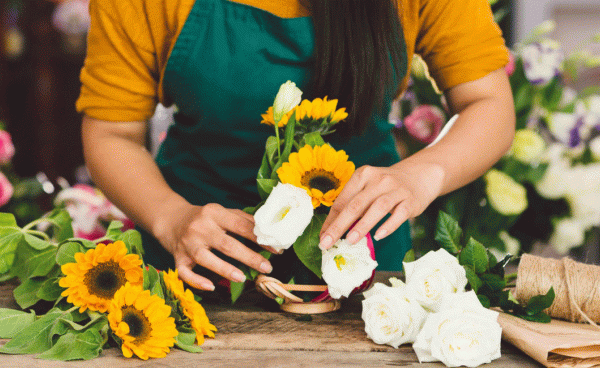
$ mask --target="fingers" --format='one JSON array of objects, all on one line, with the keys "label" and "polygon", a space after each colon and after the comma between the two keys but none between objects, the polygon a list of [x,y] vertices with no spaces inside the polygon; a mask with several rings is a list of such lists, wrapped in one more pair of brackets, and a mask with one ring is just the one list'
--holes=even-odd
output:
[{"label": "fingers", "polygon": [[225,210],[218,213],[216,220],[223,229],[229,232],[237,234],[256,243],[257,238],[253,231],[254,227],[254,217],[240,210]]},{"label": "fingers", "polygon": [[245,282],[246,278],[243,272],[234,266],[223,260],[214,254],[207,248],[201,248],[194,255],[194,261],[199,265],[204,267],[229,280],[235,282]]},{"label": "fingers", "polygon": [[193,272],[191,268],[187,266],[182,265],[177,267],[178,272],[180,279],[192,287],[201,290],[209,291],[213,291],[215,288],[214,284],[208,279],[197,274]]},{"label": "fingers", "polygon": [[396,206],[392,214],[377,230],[374,236],[374,240],[378,241],[384,238],[399,228],[405,221],[409,219],[410,215],[410,208],[409,201],[405,200]]},{"label": "fingers", "polygon": [[216,240],[212,246],[212,248],[253,268],[262,273],[269,273],[272,271],[272,267],[268,260],[259,254],[251,250],[241,243],[232,237],[226,234],[222,234],[221,236],[213,238]]}]

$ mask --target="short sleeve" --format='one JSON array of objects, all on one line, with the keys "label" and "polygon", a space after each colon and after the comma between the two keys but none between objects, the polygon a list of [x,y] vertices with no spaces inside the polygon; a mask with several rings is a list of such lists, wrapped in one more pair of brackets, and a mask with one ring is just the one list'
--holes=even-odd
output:
[{"label": "short sleeve", "polygon": [[97,119],[113,121],[141,121],[149,119],[153,114],[157,101],[157,91],[158,77],[156,54],[152,47],[151,36],[143,11],[136,10],[135,1],[109,0],[90,0],[91,25],[88,36],[87,55],[80,76],[82,85],[80,95],[76,103],[77,111]]},{"label": "short sleeve", "polygon": [[508,61],[508,52],[500,29],[494,20],[490,6],[487,0],[420,0],[419,17],[419,29],[416,40],[415,53],[420,54],[428,65],[431,74],[442,90],[446,90],[460,84],[481,78],[493,71],[503,67]]}]

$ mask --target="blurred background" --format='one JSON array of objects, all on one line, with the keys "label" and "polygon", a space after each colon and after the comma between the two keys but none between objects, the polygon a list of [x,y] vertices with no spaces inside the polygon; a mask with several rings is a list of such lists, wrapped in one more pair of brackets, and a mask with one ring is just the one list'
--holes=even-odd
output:
[{"label": "blurred background", "polygon": [[[598,226],[600,222],[600,160],[598,135],[600,123],[594,120],[596,111],[600,120],[600,72],[600,0],[490,0],[490,5],[513,53],[511,77],[520,124],[526,145],[514,151],[494,168],[518,189],[500,183],[499,192],[492,191],[497,176],[489,175],[460,192],[439,201],[413,224],[415,245],[424,251],[429,247],[438,210],[444,210],[459,219],[464,229],[480,241],[493,246],[502,254],[529,251],[569,254],[584,261],[598,263]],[[0,0],[0,119],[5,135],[0,140],[2,171],[0,194],[0,211],[14,213],[22,224],[35,219],[56,205],[81,201],[81,197],[57,194],[67,189],[79,188],[89,196],[87,206],[92,206],[95,198],[102,198],[90,181],[84,166],[80,136],[80,117],[74,107],[79,91],[79,73],[84,60],[86,35],[89,25],[86,0]],[[443,123],[449,119],[444,101],[427,75],[426,66],[414,59],[412,88],[397,102],[390,118],[400,151],[406,154],[421,148],[438,133]],[[152,122],[149,146],[154,152],[171,120],[170,111],[160,106]],[[565,189],[550,193],[550,175],[590,184],[577,190],[588,197],[577,196]],[[527,200],[520,210],[507,210],[498,206],[514,190]],[[457,202],[465,195],[477,199],[471,203],[460,208]],[[472,219],[478,217],[496,225],[485,227]],[[536,75],[551,74],[545,81],[534,80]],[[114,211],[106,218],[122,216]],[[527,136],[530,131],[536,134],[534,138]],[[532,59],[542,64],[532,66]],[[538,151],[532,153],[538,141]]]}]

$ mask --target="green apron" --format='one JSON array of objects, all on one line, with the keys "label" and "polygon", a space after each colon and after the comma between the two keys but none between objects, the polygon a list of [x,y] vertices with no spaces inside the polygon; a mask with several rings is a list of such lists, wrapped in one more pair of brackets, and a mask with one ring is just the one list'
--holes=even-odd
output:
[{"label": "green apron", "polygon": [[[284,19],[257,8],[224,0],[196,0],[168,61],[163,82],[165,94],[177,105],[178,111],[156,158],[159,168],[170,186],[192,204],[199,205],[217,203],[227,208],[244,208],[261,202],[256,187],[256,175],[261,163],[267,137],[273,134],[273,128],[260,123],[262,114],[271,106],[281,84],[290,79],[304,91],[303,99],[310,95],[305,89],[310,81],[313,62],[314,32],[311,17]],[[325,137],[334,148],[345,150],[357,167],[367,164],[377,166],[389,166],[399,161],[387,118],[390,100],[386,102],[387,109],[373,119],[365,134],[344,142],[332,135]],[[381,241],[374,243],[380,270],[400,270],[405,252],[410,248],[409,226],[407,221],[400,229]],[[149,234],[142,231],[145,251],[145,261],[160,269],[174,268],[173,257],[160,246]]]}]

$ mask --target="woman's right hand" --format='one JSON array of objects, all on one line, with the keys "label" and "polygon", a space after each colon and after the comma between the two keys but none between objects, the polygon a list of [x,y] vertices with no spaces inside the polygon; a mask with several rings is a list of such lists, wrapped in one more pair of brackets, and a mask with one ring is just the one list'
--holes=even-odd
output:
[{"label": "woman's right hand", "polygon": [[[253,251],[234,238],[235,234],[252,241],[256,243],[256,237],[253,232],[254,224],[254,217],[238,209],[227,209],[220,205],[213,203],[202,206],[196,206],[187,203],[171,209],[169,225],[164,232],[155,235],[161,243],[174,257],[175,265],[181,279],[193,287],[202,290],[214,290],[214,285],[210,280],[191,271],[195,265],[199,265],[214,272],[231,281],[238,282],[244,282],[246,278],[241,270],[220,258],[211,251],[215,250],[237,260],[262,273],[270,273],[273,269],[268,260],[259,254]],[[269,247],[263,247],[273,253],[277,252]]]}]

